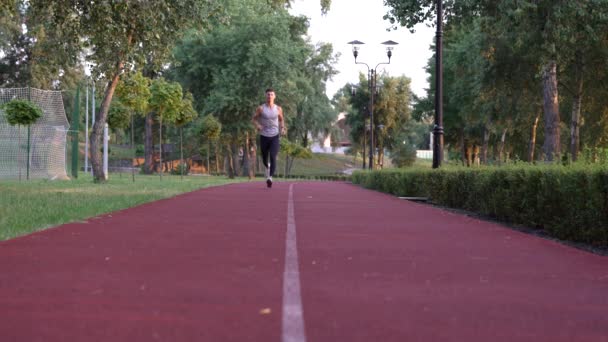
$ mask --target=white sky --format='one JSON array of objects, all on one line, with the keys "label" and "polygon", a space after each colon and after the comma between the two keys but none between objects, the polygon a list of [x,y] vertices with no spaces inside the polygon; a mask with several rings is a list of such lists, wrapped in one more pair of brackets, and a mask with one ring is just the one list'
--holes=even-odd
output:
[{"label": "white sky", "polygon": [[386,50],[382,42],[392,40],[399,43],[394,49],[390,65],[380,65],[377,70],[379,74],[385,71],[392,76],[398,76],[405,75],[412,80],[412,91],[419,96],[426,94],[424,89],[429,88],[424,68],[432,54],[430,47],[434,40],[435,29],[422,24],[416,26],[416,31],[413,35],[405,28],[400,27],[397,31],[386,32],[386,28],[390,27],[390,23],[381,18],[390,10],[383,5],[383,0],[332,0],[331,8],[327,15],[321,16],[320,4],[319,0],[294,0],[290,12],[295,15],[303,15],[311,19],[308,33],[313,44],[320,42],[332,43],[335,52],[342,53],[335,67],[339,72],[327,85],[327,95],[331,98],[340,87],[349,82],[354,83],[358,82],[359,72],[367,73],[366,65],[355,65],[350,42],[356,40],[364,42],[359,52],[358,61],[367,63],[372,69],[379,63],[387,61]]}]

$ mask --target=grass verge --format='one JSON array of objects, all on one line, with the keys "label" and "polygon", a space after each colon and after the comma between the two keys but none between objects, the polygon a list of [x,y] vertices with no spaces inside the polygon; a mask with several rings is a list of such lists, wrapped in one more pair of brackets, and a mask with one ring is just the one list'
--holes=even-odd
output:
[{"label": "grass verge", "polygon": [[94,184],[91,175],[82,175],[77,180],[61,181],[36,180],[26,181],[0,181],[0,241],[24,235],[50,227],[66,223],[85,219],[106,213],[173,196],[206,187],[244,181],[246,178],[229,179],[225,177],[191,176],[184,177],[165,175],[161,183],[158,176],[149,176],[137,175],[136,181],[132,182],[131,177],[120,177],[112,175],[107,184]]}]

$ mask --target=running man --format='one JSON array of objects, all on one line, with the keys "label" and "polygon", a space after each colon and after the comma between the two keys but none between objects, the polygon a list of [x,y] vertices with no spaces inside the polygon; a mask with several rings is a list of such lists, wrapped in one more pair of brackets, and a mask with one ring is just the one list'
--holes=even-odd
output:
[{"label": "running man", "polygon": [[274,103],[276,95],[272,88],[268,88],[265,92],[266,102],[258,107],[252,119],[253,123],[260,135],[260,144],[263,162],[266,169],[265,171],[266,183],[268,188],[272,188],[272,177],[274,176],[276,168],[276,158],[280,148],[280,144],[279,139],[280,135],[285,135],[287,130],[285,124],[282,108]]}]

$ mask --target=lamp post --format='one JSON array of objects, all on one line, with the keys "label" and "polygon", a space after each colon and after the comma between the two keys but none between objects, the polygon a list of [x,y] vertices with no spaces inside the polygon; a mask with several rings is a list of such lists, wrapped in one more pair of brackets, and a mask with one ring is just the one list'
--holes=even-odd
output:
[{"label": "lamp post", "polygon": [[362,64],[366,66],[368,70],[368,87],[370,96],[368,110],[369,108],[370,125],[369,123],[370,137],[369,159],[368,168],[372,171],[374,163],[374,148],[373,144],[374,140],[373,127],[373,114],[374,98],[378,90],[376,86],[377,74],[377,69],[379,65],[386,64],[390,64],[390,60],[392,56],[393,47],[399,44],[391,40],[381,43],[386,46],[388,62],[382,62],[377,64],[375,68],[370,68],[367,63],[357,61],[358,53],[360,48],[359,46],[366,43],[356,40],[347,43],[353,46],[352,47],[353,55],[355,60],[355,64]]},{"label": "lamp post", "polygon": [[441,165],[443,157],[443,139],[444,135],[443,126],[443,77],[442,54],[442,11],[442,0],[437,0],[437,14],[436,47],[436,66],[435,70],[436,74],[435,85],[435,119],[433,131],[433,168],[439,168]]}]

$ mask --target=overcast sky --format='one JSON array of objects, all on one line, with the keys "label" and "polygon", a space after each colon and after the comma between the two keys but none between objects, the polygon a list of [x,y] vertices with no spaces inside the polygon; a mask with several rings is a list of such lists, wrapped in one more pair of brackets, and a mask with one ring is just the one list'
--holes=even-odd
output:
[{"label": "overcast sky", "polygon": [[406,28],[400,28],[396,31],[386,32],[391,23],[382,19],[389,9],[383,5],[383,0],[332,0],[331,8],[327,15],[321,16],[319,0],[294,0],[290,13],[304,15],[310,18],[309,34],[313,43],[323,42],[332,43],[335,52],[342,53],[335,68],[340,72],[327,84],[327,94],[331,98],[340,87],[349,82],[353,83],[358,82],[359,72],[367,73],[367,68],[363,65],[355,65],[351,47],[348,42],[358,40],[365,43],[359,53],[358,61],[367,63],[372,69],[379,63],[387,61],[385,48],[381,43],[388,40],[392,40],[399,43],[394,50],[390,65],[380,65],[377,70],[379,74],[385,70],[392,76],[404,75],[412,79],[412,91],[418,95],[425,95],[424,89],[428,88],[427,75],[423,69],[432,55],[430,47],[434,40],[435,30],[422,24],[416,27],[416,31],[413,35]]}]

